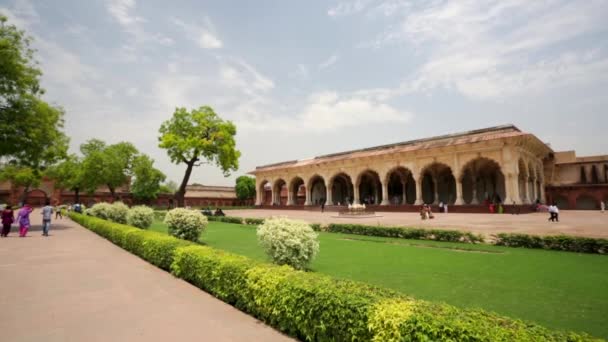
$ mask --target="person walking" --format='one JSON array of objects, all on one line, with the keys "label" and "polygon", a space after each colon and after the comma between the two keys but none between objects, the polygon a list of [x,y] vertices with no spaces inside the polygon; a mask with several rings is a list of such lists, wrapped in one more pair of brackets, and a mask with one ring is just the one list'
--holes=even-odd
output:
[{"label": "person walking", "polygon": [[548,206],[548,211],[550,215],[550,218],[549,216],[548,221],[550,221],[554,222],[555,218],[554,205],[552,204]]},{"label": "person walking", "polygon": [[18,218],[17,220],[19,224],[20,230],[20,237],[26,237],[28,231],[30,227],[30,221],[29,216],[33,210],[33,208],[28,204],[24,204],[22,208],[19,210],[18,214]]},{"label": "person walking", "polygon": [[2,226],[2,230],[0,236],[3,237],[7,237],[10,232],[11,228],[12,225],[15,220],[14,213],[11,206],[7,205],[3,210],[1,214]]},{"label": "person walking", "polygon": [[62,214],[61,205],[60,207],[59,205],[54,208],[55,212],[55,219],[57,220],[58,218],[61,219],[63,218]]},{"label": "person walking", "polygon": [[605,202],[603,201],[601,201],[600,204],[601,213],[604,213],[605,211]]},{"label": "person walking", "polygon": [[555,221],[558,222],[559,222],[559,209],[555,203],[553,204],[554,208]]},{"label": "person walking", "polygon": [[50,228],[51,220],[53,212],[53,208],[50,204],[50,200],[47,200],[45,205],[42,209],[43,224],[42,229],[43,227],[43,231],[42,235],[44,236],[48,236],[48,233]]}]

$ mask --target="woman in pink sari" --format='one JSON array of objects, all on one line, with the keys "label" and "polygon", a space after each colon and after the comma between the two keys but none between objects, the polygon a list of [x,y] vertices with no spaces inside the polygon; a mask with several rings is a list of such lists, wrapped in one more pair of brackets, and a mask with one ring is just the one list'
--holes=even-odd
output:
[{"label": "woman in pink sari", "polygon": [[17,220],[19,224],[20,228],[20,237],[25,237],[30,227],[30,223],[29,216],[33,209],[29,204],[25,204],[19,211],[18,214],[18,218]]}]

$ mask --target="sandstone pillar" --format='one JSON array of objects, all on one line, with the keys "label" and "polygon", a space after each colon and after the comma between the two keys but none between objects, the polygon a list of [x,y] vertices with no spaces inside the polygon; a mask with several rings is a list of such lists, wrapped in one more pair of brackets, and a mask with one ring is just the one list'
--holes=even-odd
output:
[{"label": "sandstone pillar", "polygon": [[475,178],[473,178],[472,181],[472,197],[471,204],[475,205],[479,204],[478,198],[477,195],[477,182]]},{"label": "sandstone pillar", "polygon": [[544,179],[541,178],[540,181],[540,200],[542,204],[546,203],[546,199],[545,188]]},{"label": "sandstone pillar", "polygon": [[382,200],[381,205],[388,205],[390,204],[388,190],[388,182],[384,182],[383,184],[382,182]]},{"label": "sandstone pillar", "polygon": [[305,204],[303,204],[307,206],[311,205],[311,201],[312,191],[311,187],[308,187],[308,185],[305,189]]},{"label": "sandstone pillar", "polygon": [[454,203],[456,205],[463,205],[464,203],[463,196],[462,181],[458,178],[456,178],[456,199]]},{"label": "sandstone pillar", "polygon": [[432,177],[433,186],[434,196],[433,200],[433,204],[439,204],[439,197],[438,180],[436,177]]},{"label": "sandstone pillar", "polygon": [[422,181],[417,179],[414,179],[416,187],[416,199],[415,204],[417,205],[421,205],[425,203],[423,203],[422,188]]},{"label": "sandstone pillar", "polygon": [[333,205],[332,194],[332,186],[327,186],[326,189],[326,194],[325,205]]},{"label": "sandstone pillar", "polygon": [[524,195],[522,199],[522,203],[524,204],[528,204],[530,203],[529,194],[529,180],[526,179],[524,182]]},{"label": "sandstone pillar", "polygon": [[360,204],[359,191],[359,186],[355,186],[353,190],[354,190],[354,195],[353,204]]},{"label": "sandstone pillar", "polygon": [[402,182],[402,204],[405,205],[407,204],[407,182],[403,181],[405,182]]}]

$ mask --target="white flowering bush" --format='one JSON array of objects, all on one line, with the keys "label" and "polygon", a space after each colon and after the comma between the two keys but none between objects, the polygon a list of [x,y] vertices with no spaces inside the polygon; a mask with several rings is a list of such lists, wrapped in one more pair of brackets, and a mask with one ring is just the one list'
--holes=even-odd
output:
[{"label": "white flowering bush", "polygon": [[129,209],[127,205],[122,202],[118,201],[119,202],[115,202],[110,206],[112,206],[112,210],[110,211],[110,215],[109,219],[112,221],[119,223],[126,224],[127,222],[127,216]]},{"label": "white flowering bush", "polygon": [[83,212],[87,212],[91,215],[101,219],[108,220],[110,219],[111,213],[113,210],[112,204],[105,202],[95,203],[90,209],[84,209],[83,207]]},{"label": "white flowering bush", "polygon": [[197,242],[201,233],[205,230],[208,223],[207,218],[198,211],[182,208],[176,208],[167,212],[165,216],[164,223],[167,224],[169,234],[178,238]]},{"label": "white flowering bush", "polygon": [[257,234],[258,240],[268,255],[272,258],[274,262],[280,265],[286,264],[298,269],[304,269],[314,258],[319,251],[318,234],[312,229],[310,225],[302,221],[290,220],[286,218],[272,218],[265,220],[263,224],[258,227]]},{"label": "white flowering bush", "polygon": [[152,223],[154,219],[154,211],[152,208],[143,205],[139,206],[135,206],[129,209],[127,216],[127,224],[140,228],[145,229],[149,228]]}]

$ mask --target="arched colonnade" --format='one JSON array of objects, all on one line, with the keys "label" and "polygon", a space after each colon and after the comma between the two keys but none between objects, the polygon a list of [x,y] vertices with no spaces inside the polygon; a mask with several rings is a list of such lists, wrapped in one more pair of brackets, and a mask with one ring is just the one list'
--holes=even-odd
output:
[{"label": "arched colonnade", "polygon": [[[256,205],[268,204],[279,205],[293,205],[302,204],[299,198],[304,194],[303,205],[345,205],[351,203],[357,203],[375,205],[405,205],[436,204],[440,202],[459,205],[468,204],[473,205],[487,202],[504,203],[508,201],[526,204],[544,198],[544,183],[542,175],[542,164],[520,158],[513,183],[517,189],[508,196],[507,180],[499,163],[489,158],[479,157],[469,161],[455,171],[452,166],[439,162],[432,162],[417,170],[404,166],[397,166],[385,171],[369,168],[354,170],[343,170],[327,174],[315,173],[309,176],[295,175],[288,177],[260,178],[257,185]],[[269,202],[265,190],[269,185],[272,190]],[[518,196],[519,200],[511,197]]]}]

